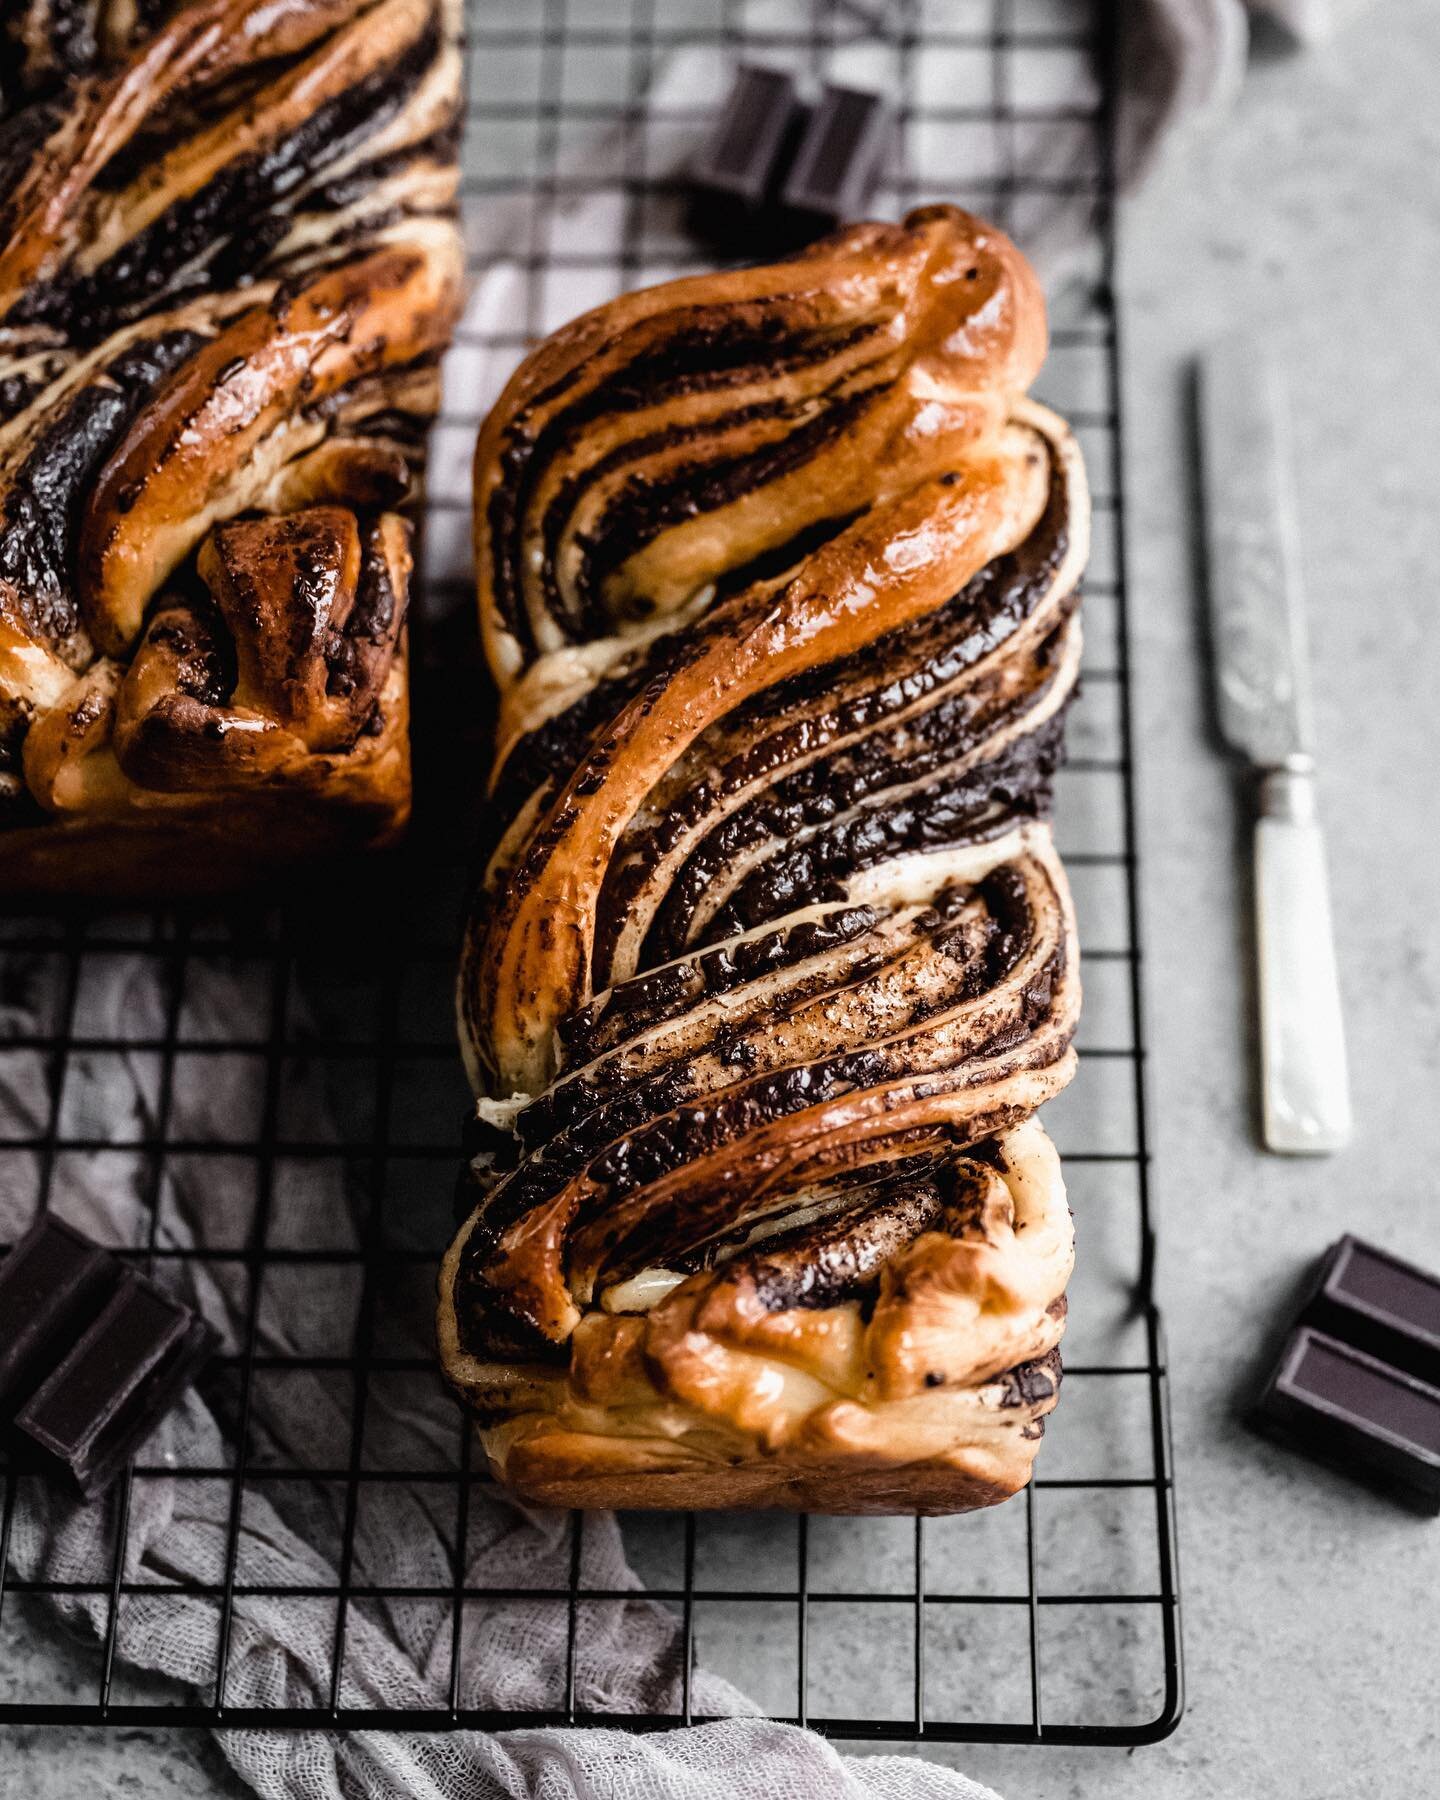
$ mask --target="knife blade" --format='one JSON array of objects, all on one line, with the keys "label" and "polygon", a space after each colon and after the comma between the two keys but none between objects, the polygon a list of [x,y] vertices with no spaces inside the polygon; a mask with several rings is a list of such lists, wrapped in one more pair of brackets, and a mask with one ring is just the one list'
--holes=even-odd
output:
[{"label": "knife blade", "polygon": [[1308,663],[1287,452],[1282,443],[1282,399],[1275,367],[1261,340],[1235,337],[1213,348],[1202,365],[1200,396],[1210,586],[1219,722],[1226,741],[1262,769],[1280,766],[1288,756],[1308,754],[1311,740]]},{"label": "knife blade", "polygon": [[1348,1076],[1323,841],[1315,800],[1308,656],[1282,391],[1276,367],[1263,340],[1248,335],[1223,341],[1205,356],[1200,368],[1199,413],[1216,704],[1222,736],[1258,772],[1255,883],[1263,1136],[1267,1147],[1283,1154],[1327,1153],[1343,1146],[1351,1132]]}]

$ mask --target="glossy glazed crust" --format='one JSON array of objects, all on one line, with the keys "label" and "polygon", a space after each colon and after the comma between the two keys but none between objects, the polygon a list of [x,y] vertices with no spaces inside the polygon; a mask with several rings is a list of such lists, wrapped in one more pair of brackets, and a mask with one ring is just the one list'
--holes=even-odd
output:
[{"label": "glossy glazed crust", "polygon": [[[1033,273],[1008,239],[947,208],[931,208],[898,226],[858,224],[781,263],[689,278],[622,297],[555,332],[522,364],[483,425],[475,457],[475,531],[482,626],[495,679],[506,687],[538,656],[597,635],[598,624],[624,625],[675,609],[712,579],[789,540],[801,521],[838,516],[951,473],[960,460],[992,458],[1013,397],[1027,388],[1044,357],[1044,311]],[[620,553],[607,553],[629,490],[692,479],[698,469],[708,480],[735,478],[723,505],[687,506]]]},{"label": "glossy glazed crust", "polygon": [[0,217],[0,893],[177,893],[263,879],[286,865],[393,840],[409,813],[403,642],[411,572],[410,527],[399,512],[416,494],[426,427],[438,404],[438,360],[458,311],[462,269],[454,212],[459,95],[458,18],[452,0],[202,0],[148,11],[104,3],[77,19],[37,3],[6,9],[8,130]]},{"label": "glossy glazed crust", "polygon": [[543,1502],[956,1509],[1002,1498],[1025,1482],[1056,1387],[1071,1233],[1057,1161],[1032,1113],[1071,1078],[1080,994],[1072,906],[1045,815],[1081,654],[1075,589],[1089,543],[1085,472],[1065,425],[1023,395],[1044,354],[1044,312],[1032,275],[1008,240],[955,209],[932,208],[897,226],[856,226],[788,263],[672,284],[616,302],[560,332],[521,366],[481,433],[475,492],[481,614],[501,701],[488,863],[469,920],[457,995],[462,1046],[480,1098],[465,1195],[470,1211],[442,1269],[438,1336],[447,1376],[480,1417],[491,1463],[518,1492]]}]

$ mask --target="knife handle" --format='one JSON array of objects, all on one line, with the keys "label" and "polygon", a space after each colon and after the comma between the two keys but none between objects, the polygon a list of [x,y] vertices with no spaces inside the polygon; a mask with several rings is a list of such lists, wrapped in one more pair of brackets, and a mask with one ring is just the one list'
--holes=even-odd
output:
[{"label": "knife handle", "polygon": [[1289,766],[1268,772],[1262,779],[1255,842],[1256,903],[1262,1064],[1264,1141],[1270,1150],[1290,1154],[1324,1154],[1341,1148],[1350,1139],[1351,1117],[1344,1033],[1337,976],[1322,831],[1317,818],[1309,760],[1297,758]]}]

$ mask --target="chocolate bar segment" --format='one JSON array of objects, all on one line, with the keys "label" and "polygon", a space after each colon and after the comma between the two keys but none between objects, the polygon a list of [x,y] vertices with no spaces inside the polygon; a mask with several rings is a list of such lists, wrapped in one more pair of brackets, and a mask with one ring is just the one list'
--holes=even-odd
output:
[{"label": "chocolate bar segment", "polygon": [[114,1262],[102,1250],[61,1220],[46,1213],[0,1263],[0,1419],[9,1416],[35,1389],[97,1313],[114,1282]]},{"label": "chocolate bar segment", "polygon": [[691,202],[688,222],[700,235],[722,237],[743,228],[756,229],[773,198],[780,173],[788,158],[801,115],[792,78],[784,71],[742,64],[713,133],[690,169]]},{"label": "chocolate bar segment", "polygon": [[1440,1388],[1440,1279],[1348,1234],[1327,1252],[1317,1287],[1305,1309],[1306,1322],[1435,1387]]},{"label": "chocolate bar segment", "polygon": [[817,235],[865,215],[881,173],[895,127],[895,111],[881,94],[827,85],[811,114],[781,189],[781,203],[797,232]]},{"label": "chocolate bar segment", "polygon": [[48,1471],[63,1473],[89,1499],[105,1489],[217,1346],[214,1332],[190,1310],[121,1260],[60,1221],[45,1214],[0,1265],[0,1424],[10,1423],[10,1441],[18,1460],[36,1460]]},{"label": "chocolate bar segment", "polygon": [[1392,1492],[1426,1513],[1440,1514],[1440,1390],[1309,1326],[1301,1325],[1290,1335],[1280,1362],[1259,1403],[1255,1422],[1326,1462]]}]

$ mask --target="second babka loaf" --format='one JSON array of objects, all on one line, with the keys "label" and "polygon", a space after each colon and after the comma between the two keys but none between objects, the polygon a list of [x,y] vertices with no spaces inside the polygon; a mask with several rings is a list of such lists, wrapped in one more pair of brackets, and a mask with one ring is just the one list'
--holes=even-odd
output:
[{"label": "second babka loaf", "polygon": [[438,403],[438,360],[459,309],[462,263],[454,214],[459,96],[458,15],[452,0],[193,0],[185,5],[57,7],[24,0],[0,11],[6,112],[0,131],[0,892],[173,893],[250,879],[288,863],[393,838],[409,808],[405,627],[411,565],[410,526],[400,512],[419,477],[425,431]]}]

